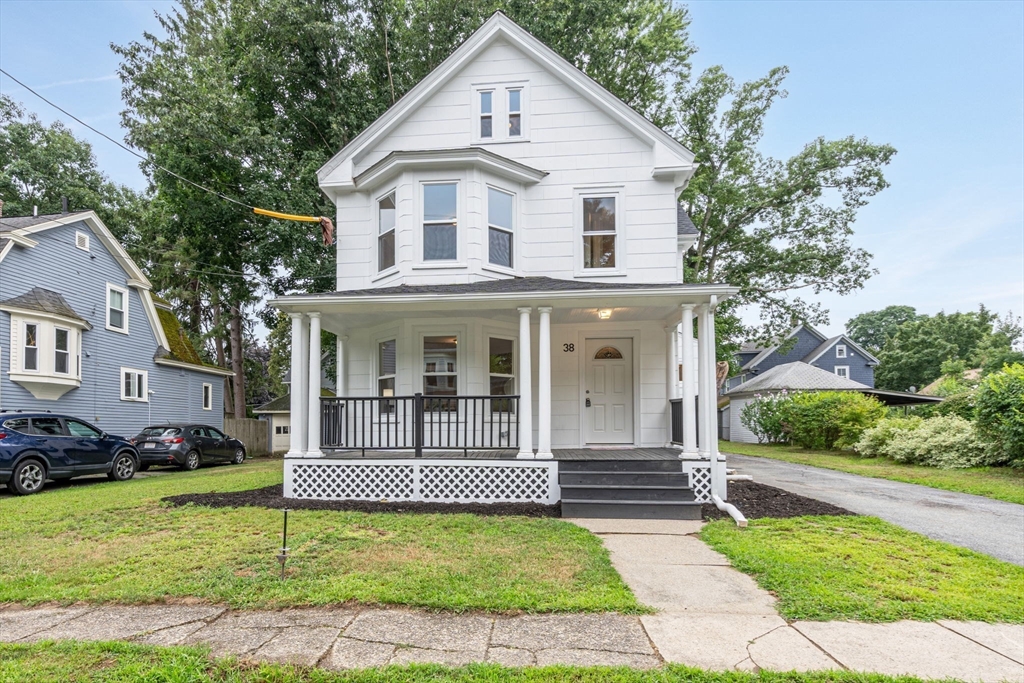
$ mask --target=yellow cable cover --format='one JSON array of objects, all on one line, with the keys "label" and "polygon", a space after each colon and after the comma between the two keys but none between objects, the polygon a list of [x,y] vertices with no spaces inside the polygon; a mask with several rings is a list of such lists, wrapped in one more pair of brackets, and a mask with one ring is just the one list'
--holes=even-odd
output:
[{"label": "yellow cable cover", "polygon": [[320,217],[305,216],[282,213],[259,208],[253,208],[254,213],[280,219],[305,222],[320,222]]}]

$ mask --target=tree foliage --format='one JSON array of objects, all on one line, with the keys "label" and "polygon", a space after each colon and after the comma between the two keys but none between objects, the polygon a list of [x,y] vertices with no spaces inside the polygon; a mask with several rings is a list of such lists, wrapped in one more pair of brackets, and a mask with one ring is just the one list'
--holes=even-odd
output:
[{"label": "tree foliage", "polygon": [[920,318],[912,306],[892,305],[878,311],[869,311],[853,317],[846,324],[846,334],[855,342],[876,356],[881,350],[888,339],[895,335],[897,328],[906,323]]},{"label": "tree foliage", "polygon": [[983,380],[977,394],[977,428],[981,436],[990,444],[989,448],[992,461],[998,464],[1009,464],[1015,467],[1024,467],[1024,363],[1017,363],[1005,367],[1002,371],[991,374]]},{"label": "tree foliage", "polygon": [[875,271],[870,266],[870,254],[850,244],[857,212],[875,195],[888,186],[882,171],[897,151],[893,147],[850,136],[837,140],[815,139],[786,161],[767,157],[758,150],[769,110],[787,92],[781,87],[789,69],[782,66],[771,70],[765,77],[738,85],[719,65],[706,70],[693,83],[680,79],[675,100],[678,138],[693,151],[700,166],[681,197],[700,234],[686,261],[689,281],[726,282],[741,289],[723,313],[745,304],[757,306],[764,324],[758,337],[763,341],[783,335],[795,320],[813,323],[827,323],[827,311],[802,297],[802,292],[845,294],[860,288]]}]

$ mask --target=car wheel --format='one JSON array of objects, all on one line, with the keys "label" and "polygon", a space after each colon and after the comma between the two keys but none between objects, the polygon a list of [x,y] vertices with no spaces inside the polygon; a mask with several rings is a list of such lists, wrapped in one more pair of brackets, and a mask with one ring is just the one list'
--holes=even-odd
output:
[{"label": "car wheel", "polygon": [[243,463],[245,459],[245,452],[243,448],[237,448],[231,461],[231,464],[238,465]]},{"label": "car wheel", "polygon": [[136,470],[136,466],[135,461],[129,453],[122,453],[115,458],[111,470],[107,475],[109,479],[116,481],[124,481],[133,478]]},{"label": "car wheel", "polygon": [[15,495],[28,495],[36,493],[42,489],[46,478],[45,467],[38,460],[24,460],[14,468],[11,479],[8,483],[9,490]]},{"label": "car wheel", "polygon": [[186,454],[184,463],[182,464],[181,468],[186,471],[194,471],[201,465],[201,457],[198,451],[192,450]]}]

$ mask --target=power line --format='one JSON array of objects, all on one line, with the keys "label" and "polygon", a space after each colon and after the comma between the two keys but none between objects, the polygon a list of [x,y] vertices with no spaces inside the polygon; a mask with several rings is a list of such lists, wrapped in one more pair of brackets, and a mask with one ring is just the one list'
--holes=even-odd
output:
[{"label": "power line", "polygon": [[0,72],[41,100],[90,130],[147,163],[199,189],[242,207],[256,211],[255,207],[199,184],[157,163],[146,155],[141,154],[128,146],[113,138],[80,119],[40,94],[5,70],[0,67]]}]

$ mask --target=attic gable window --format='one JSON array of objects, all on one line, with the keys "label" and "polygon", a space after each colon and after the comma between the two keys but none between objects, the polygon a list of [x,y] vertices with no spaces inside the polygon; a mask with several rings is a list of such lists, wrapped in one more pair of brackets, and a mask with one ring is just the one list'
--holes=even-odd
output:
[{"label": "attic gable window", "polygon": [[836,345],[836,358],[847,358],[847,349],[846,345]]},{"label": "attic gable window", "polygon": [[473,84],[471,92],[472,122],[470,127],[473,142],[479,144],[495,144],[527,141],[529,136],[528,113],[530,99],[528,81],[518,80],[513,82]]}]

